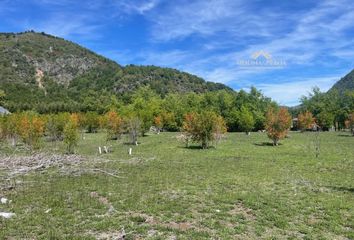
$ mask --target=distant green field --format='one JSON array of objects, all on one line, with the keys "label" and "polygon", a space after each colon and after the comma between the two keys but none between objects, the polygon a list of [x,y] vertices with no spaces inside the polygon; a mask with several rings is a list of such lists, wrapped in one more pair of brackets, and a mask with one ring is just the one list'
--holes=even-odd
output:
[{"label": "distant green field", "polygon": [[[293,133],[277,147],[270,146],[265,133],[253,133],[249,136],[241,133],[229,133],[224,141],[215,148],[204,150],[197,147],[185,148],[183,144],[176,141],[176,133],[163,133],[140,138],[138,147],[124,144],[124,140],[106,143],[104,133],[85,134],[85,140],[79,141],[78,154],[88,157],[87,163],[83,163],[82,168],[100,169],[100,171],[84,173],[78,176],[55,169],[39,172],[35,172],[16,180],[24,182],[14,189],[0,193],[13,201],[9,204],[0,204],[0,210],[13,212],[17,215],[10,219],[0,219],[0,239],[117,239],[123,228],[127,239],[354,239],[354,138],[347,133],[328,132],[319,134],[319,157],[315,158],[316,133]],[[113,153],[98,155],[97,145],[112,145]],[[61,144],[46,143],[49,148],[55,148],[58,153],[64,150]],[[0,150],[9,153],[10,149],[2,145]],[[133,155],[128,155],[129,147],[133,147]],[[27,154],[22,149],[17,154]]]}]

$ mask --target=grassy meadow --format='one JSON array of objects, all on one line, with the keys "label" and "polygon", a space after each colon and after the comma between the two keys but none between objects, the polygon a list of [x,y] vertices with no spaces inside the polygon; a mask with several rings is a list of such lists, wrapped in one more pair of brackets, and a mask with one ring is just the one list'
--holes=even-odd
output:
[{"label": "grassy meadow", "polygon": [[[105,142],[105,133],[85,134],[85,139],[80,141],[76,152],[87,160],[81,164],[81,169],[97,169],[91,172],[67,168],[66,172],[54,167],[44,171],[35,171],[16,179],[20,184],[13,189],[0,192],[0,197],[5,196],[13,202],[0,205],[0,210],[17,214],[11,219],[0,219],[0,239],[118,239],[124,233],[126,239],[354,239],[354,137],[344,132],[321,132],[318,137],[312,132],[301,133],[291,132],[289,138],[283,140],[277,148],[272,146],[265,133],[251,133],[250,137],[242,133],[229,133],[223,141],[215,148],[203,150],[196,146],[188,148],[176,140],[177,133],[152,134],[139,139],[139,146],[124,145],[125,140]],[[42,151],[63,153],[64,149],[63,143],[43,143]],[[30,154],[21,147],[16,151],[2,143],[0,150],[3,157],[10,154]],[[111,145],[112,153],[98,155],[98,145]],[[319,146],[319,155],[316,159],[316,146]],[[132,155],[128,155],[129,147],[133,148]]]}]

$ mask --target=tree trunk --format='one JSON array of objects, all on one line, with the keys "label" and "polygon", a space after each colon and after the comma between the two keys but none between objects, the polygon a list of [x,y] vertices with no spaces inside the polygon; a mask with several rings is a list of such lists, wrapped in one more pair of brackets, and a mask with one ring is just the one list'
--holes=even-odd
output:
[{"label": "tree trunk", "polygon": [[16,142],[16,138],[14,137],[12,137],[11,142],[12,140],[12,144],[10,144],[14,147],[16,147],[17,143]]},{"label": "tree trunk", "polygon": [[202,140],[202,148],[204,149],[208,148],[208,144],[206,140]]}]

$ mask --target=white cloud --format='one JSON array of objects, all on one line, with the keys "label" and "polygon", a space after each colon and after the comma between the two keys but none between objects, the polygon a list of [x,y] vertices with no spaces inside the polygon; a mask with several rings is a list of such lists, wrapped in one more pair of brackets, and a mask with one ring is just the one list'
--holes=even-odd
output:
[{"label": "white cloud", "polygon": [[[271,35],[271,30],[270,26],[266,27],[265,25],[268,25],[269,21],[263,21],[261,16],[259,16],[257,12],[253,13],[247,9],[247,1],[219,0],[208,0],[210,1],[199,0],[195,1],[184,1],[171,4],[160,12],[151,15],[149,20],[153,23],[152,34],[154,39],[160,41],[167,41],[175,39],[181,39],[194,34],[198,34],[207,36],[221,32],[223,33],[227,32],[236,36],[240,34],[244,36],[249,36],[255,34],[262,36],[267,36]],[[276,15],[268,12],[266,17],[269,19],[273,19]],[[272,29],[275,29],[274,24]]]},{"label": "white cloud", "polygon": [[65,13],[55,13],[50,18],[45,21],[35,22],[36,23],[27,21],[22,24],[25,29],[32,29],[39,32],[45,32],[49,34],[66,38],[73,36],[84,36],[88,39],[93,39],[99,37],[95,32],[99,26],[99,25],[90,22],[88,16],[82,15],[69,15]]},{"label": "white cloud", "polygon": [[150,11],[156,7],[159,4],[160,0],[150,0],[136,1],[123,0],[115,2],[114,3],[114,4],[117,8],[117,10],[122,10],[127,13],[133,13],[144,14],[149,11]]},{"label": "white cloud", "polygon": [[277,102],[282,105],[294,106],[299,104],[299,100],[301,96],[308,95],[311,91],[313,87],[319,87],[322,91],[326,91],[330,89],[336,81],[338,81],[342,76],[332,76],[330,77],[326,76],[324,77],[320,77],[304,79],[293,79],[290,81],[277,83],[265,84],[255,84],[255,87],[259,88],[266,96],[270,96]]}]

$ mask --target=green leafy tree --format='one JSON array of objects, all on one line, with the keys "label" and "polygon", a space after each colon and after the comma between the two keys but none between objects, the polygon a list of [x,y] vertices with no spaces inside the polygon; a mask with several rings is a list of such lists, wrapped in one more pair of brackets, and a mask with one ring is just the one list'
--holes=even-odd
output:
[{"label": "green leafy tree", "polygon": [[332,128],[334,122],[334,118],[335,118],[333,113],[325,111],[321,111],[316,117],[317,122],[320,127],[325,130],[330,130],[328,129]]},{"label": "green leafy tree", "polygon": [[97,132],[98,127],[99,129],[100,124],[99,120],[99,116],[97,112],[94,112],[90,111],[85,114],[84,120],[84,124],[88,133],[93,133]]},{"label": "green leafy tree", "polygon": [[70,154],[74,153],[76,147],[79,139],[78,128],[77,122],[72,118],[70,118],[68,122],[66,124],[64,128],[64,143],[66,147],[68,153],[70,153]]},{"label": "green leafy tree", "polygon": [[60,113],[58,114],[51,114],[47,116],[47,122],[46,127],[47,133],[51,141],[59,141],[63,140],[63,136],[64,128],[66,124],[69,119],[70,115],[69,113]]},{"label": "green leafy tree", "polygon": [[158,97],[155,92],[154,92],[148,87],[143,87],[138,90],[133,96],[132,111],[134,112],[141,122],[140,130],[143,137],[153,124],[155,114],[156,115],[157,115],[160,107],[160,101]]},{"label": "green leafy tree", "polygon": [[255,122],[252,114],[247,108],[243,107],[242,107],[239,113],[238,120],[239,127],[241,131],[246,132],[244,133],[249,134],[252,130],[254,127]]}]

